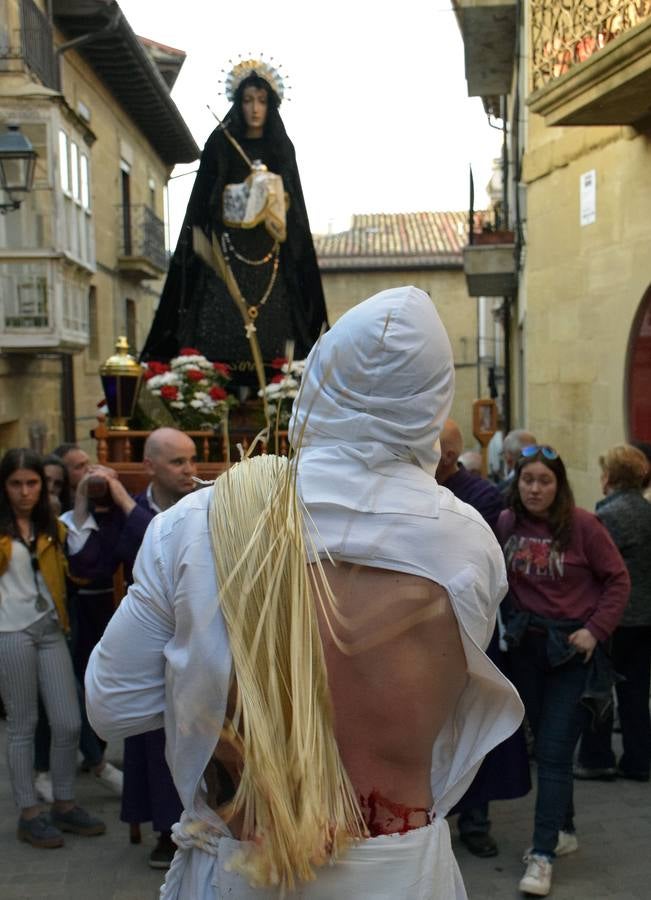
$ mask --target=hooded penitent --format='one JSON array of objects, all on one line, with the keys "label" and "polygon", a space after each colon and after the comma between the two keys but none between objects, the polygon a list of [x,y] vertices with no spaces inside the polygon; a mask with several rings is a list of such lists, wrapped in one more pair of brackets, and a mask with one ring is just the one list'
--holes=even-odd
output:
[{"label": "hooded penitent", "polygon": [[[454,390],[454,365],[448,336],[430,297],[418,288],[408,286],[385,290],[351,309],[318,341],[307,362],[301,393],[290,429],[293,444],[301,446],[300,477],[303,497],[306,502],[336,502],[349,509],[373,512],[398,512],[406,509],[403,493],[413,473],[401,463],[414,462],[433,478],[440,455],[438,437],[451,408]],[[323,472],[336,467],[337,479],[323,478]],[[418,505],[420,496],[415,485],[416,495],[411,499]],[[431,512],[430,497],[425,502]]]}]

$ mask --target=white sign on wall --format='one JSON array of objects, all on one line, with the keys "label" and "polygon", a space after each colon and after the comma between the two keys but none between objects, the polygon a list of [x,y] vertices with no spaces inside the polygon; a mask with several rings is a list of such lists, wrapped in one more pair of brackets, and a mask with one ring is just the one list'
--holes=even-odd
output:
[{"label": "white sign on wall", "polygon": [[583,226],[596,222],[596,171],[594,169],[580,175],[580,225]]}]

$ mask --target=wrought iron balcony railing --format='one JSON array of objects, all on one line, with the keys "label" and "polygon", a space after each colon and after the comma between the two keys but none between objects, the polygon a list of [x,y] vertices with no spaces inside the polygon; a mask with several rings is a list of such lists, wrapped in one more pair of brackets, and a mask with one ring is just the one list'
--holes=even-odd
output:
[{"label": "wrought iron balcony railing", "polygon": [[126,205],[118,207],[119,259],[120,268],[131,271],[141,277],[156,277],[166,271],[168,262],[165,249],[164,224],[147,205]]},{"label": "wrought iron balcony railing", "polygon": [[531,0],[532,90],[540,88],[569,71],[572,67],[582,63],[620,35],[630,30],[651,16],[651,0]]},{"label": "wrought iron balcony railing", "polygon": [[25,61],[30,68],[46,86],[56,90],[60,88],[59,69],[58,62],[54,50],[52,26],[48,18],[36,4],[33,0],[21,0],[21,32],[22,54]]}]

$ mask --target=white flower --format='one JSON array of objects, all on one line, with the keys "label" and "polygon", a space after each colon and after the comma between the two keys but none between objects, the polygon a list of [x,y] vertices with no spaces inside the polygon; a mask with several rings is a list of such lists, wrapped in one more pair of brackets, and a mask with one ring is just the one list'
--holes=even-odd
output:
[{"label": "white flower", "polygon": [[299,376],[302,376],[305,366],[306,360],[296,360],[292,362],[291,366],[287,363],[283,364],[281,371],[285,374],[290,374]]},{"label": "white flower", "polygon": [[192,399],[189,404],[192,408],[197,409],[201,409],[203,405],[202,401],[197,399]]},{"label": "white flower", "polygon": [[171,401],[170,404],[171,407],[181,410],[186,408],[186,404],[182,401],[176,400],[178,401]]},{"label": "white flower", "polygon": [[146,382],[149,390],[153,390],[161,387],[164,385],[168,385],[179,386],[180,382],[175,372],[166,372],[159,375],[154,376]]},{"label": "white flower", "polygon": [[183,356],[172,359],[170,363],[172,369],[178,369],[197,368],[205,366],[206,364],[210,365],[207,360],[203,355],[194,355],[190,356]]}]

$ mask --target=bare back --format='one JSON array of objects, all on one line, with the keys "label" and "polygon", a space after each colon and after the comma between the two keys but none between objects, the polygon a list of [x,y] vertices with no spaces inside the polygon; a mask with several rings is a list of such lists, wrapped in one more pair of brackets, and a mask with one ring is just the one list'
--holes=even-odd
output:
[{"label": "bare back", "polygon": [[[376,794],[410,808],[430,808],[433,801],[430,785],[431,754],[434,741],[454,711],[467,680],[466,661],[456,619],[445,589],[422,577],[382,569],[324,562],[324,572],[337,601],[338,617],[319,611],[319,621],[335,715],[336,738],[343,762],[359,796],[363,798]],[[411,627],[398,633],[411,620]]]}]

